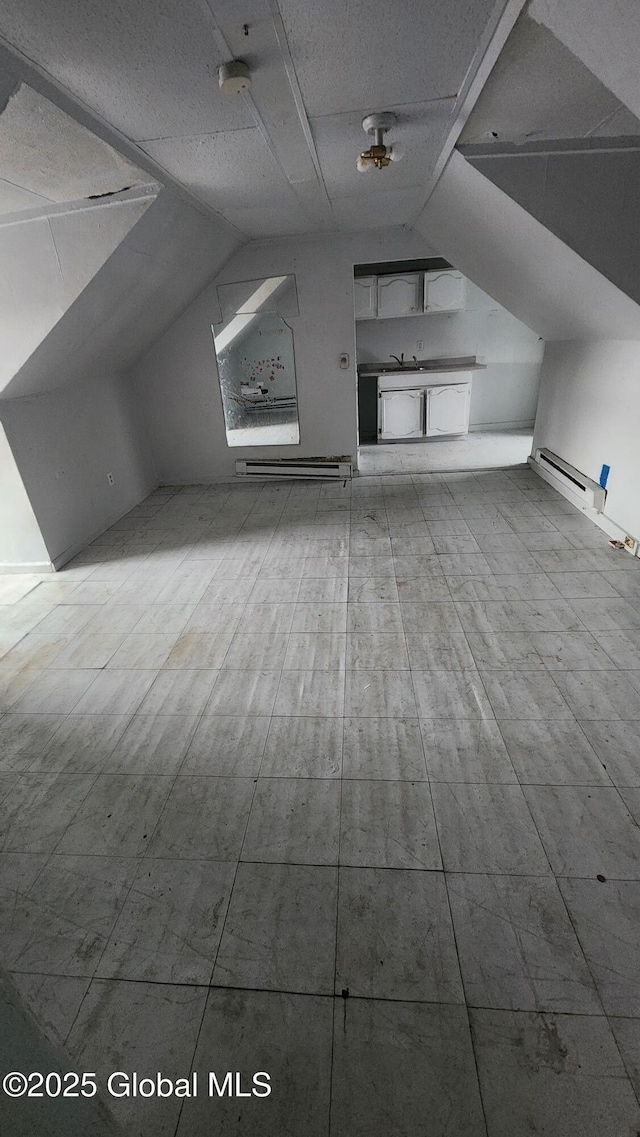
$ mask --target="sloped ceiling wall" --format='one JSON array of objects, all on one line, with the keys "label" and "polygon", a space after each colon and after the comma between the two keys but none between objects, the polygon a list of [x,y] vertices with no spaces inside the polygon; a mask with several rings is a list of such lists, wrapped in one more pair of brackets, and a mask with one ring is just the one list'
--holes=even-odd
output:
[{"label": "sloped ceiling wall", "polygon": [[105,206],[94,206],[10,224],[0,224],[0,381],[0,396],[5,395],[11,381],[131,229],[140,219],[153,200],[152,195]]},{"label": "sloped ceiling wall", "polygon": [[6,399],[41,393],[81,381],[87,376],[128,369],[175,320],[240,245],[238,237],[222,222],[217,222],[187,205],[172,190],[164,189],[38,346],[6,385],[0,397]]},{"label": "sloped ceiling wall", "polygon": [[437,250],[489,294],[546,340],[593,339],[640,339],[640,307],[471,165],[455,151],[415,227]]},{"label": "sloped ceiling wall", "polygon": [[638,186],[640,182],[640,148],[627,151],[515,155],[499,157],[469,157],[469,161],[483,174],[521,205],[546,227],[629,296],[640,303],[640,215],[638,209]]},{"label": "sloped ceiling wall", "polygon": [[640,40],[640,6],[636,0],[583,0],[532,0],[528,10],[531,17],[548,28],[575,55],[635,114],[640,117],[640,86],[638,82],[638,44]]}]

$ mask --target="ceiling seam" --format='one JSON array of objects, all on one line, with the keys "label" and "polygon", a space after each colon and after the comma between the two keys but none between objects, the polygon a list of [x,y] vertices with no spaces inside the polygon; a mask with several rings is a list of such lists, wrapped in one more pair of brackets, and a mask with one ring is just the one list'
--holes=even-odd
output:
[{"label": "ceiling seam", "polygon": [[45,218],[53,246],[55,256],[60,279],[61,292],[64,297],[65,291],[65,281],[59,253],[50,219]]},{"label": "ceiling seam", "polygon": [[14,187],[39,198],[44,202],[51,202],[52,200],[44,195],[28,187],[16,182],[11,179],[1,176],[0,178],[0,182]]},{"label": "ceiling seam", "polygon": [[[457,93],[447,95],[437,96],[430,99],[419,100],[403,103],[390,103],[388,108],[394,111],[415,108],[421,108],[439,103],[449,103],[457,98]],[[312,115],[313,121],[324,119],[336,119],[342,117],[346,117],[356,114],[366,115],[369,111],[370,103],[365,107],[354,107],[344,111],[332,111]]]},{"label": "ceiling seam", "polygon": [[287,77],[300,123],[314,166],[318,180],[330,205],[330,201],[327,191],[310,125],[286,34],[286,32],[277,0],[267,0],[277,41],[281,51]]},{"label": "ceiling seam", "polygon": [[110,196],[103,200],[76,199],[64,202],[49,202],[45,205],[29,210],[15,211],[0,216],[0,229],[14,225],[28,223],[32,221],[42,220],[105,209],[112,209],[155,199],[164,187],[158,182],[136,188],[135,192],[125,191],[126,197],[121,194]]},{"label": "ceiling seam", "polygon": [[560,147],[550,147],[535,149],[520,148],[512,151],[498,150],[494,151],[488,148],[481,151],[470,148],[476,144],[458,147],[458,152],[467,160],[472,163],[490,159],[494,160],[545,157],[559,157],[570,156],[636,154],[640,149],[640,139],[636,144],[622,145],[580,145]]},{"label": "ceiling seam", "polygon": [[[150,143],[179,140],[186,141],[193,139],[206,138],[214,138],[218,135],[228,133],[223,129],[215,131],[202,131],[194,133],[184,134],[173,134],[164,136],[152,137],[137,140],[139,145],[144,145]],[[234,133],[240,133],[246,131],[250,131],[255,129],[255,125],[247,126],[236,126],[232,129]]]},{"label": "ceiling seam", "polygon": [[619,102],[617,106],[602,119],[593,127],[585,133],[584,137],[587,138],[591,137],[595,131],[600,129],[610,121],[623,107],[625,105]]},{"label": "ceiling seam", "polygon": [[[267,0],[279,48],[282,54],[284,66],[298,116],[313,164],[319,186],[331,211],[331,204],[321,172],[317,154],[294,70],[292,79],[289,66],[293,69],[293,64],[276,0]],[[250,91],[243,91],[243,98],[254,118],[255,124],[287,184],[293,193],[298,204],[311,223],[315,223],[314,217],[309,215],[306,203],[302,201],[278,155],[269,131]],[[225,59],[233,60],[233,54],[218,23],[211,0],[196,0],[205,12],[214,38],[219,50],[223,50]],[[281,35],[276,21],[280,22]]]},{"label": "ceiling seam", "polygon": [[409,224],[409,228],[414,228],[423,212],[455,148],[456,143],[473,108],[518,18],[528,0],[498,0],[481,36],[480,43],[468,68],[451,115],[450,125],[441,151],[428,184],[424,201],[418,213]]}]

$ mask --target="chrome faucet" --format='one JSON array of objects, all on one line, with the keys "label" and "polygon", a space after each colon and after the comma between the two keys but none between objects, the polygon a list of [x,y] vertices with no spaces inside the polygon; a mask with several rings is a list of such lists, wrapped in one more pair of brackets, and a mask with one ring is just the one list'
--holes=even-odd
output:
[{"label": "chrome faucet", "polygon": [[[401,356],[399,357],[395,355],[391,355],[390,358],[396,360],[396,361],[400,367],[404,366],[405,361],[404,357],[404,353],[401,353]],[[417,367],[417,359],[415,355],[412,357],[412,361]]]}]

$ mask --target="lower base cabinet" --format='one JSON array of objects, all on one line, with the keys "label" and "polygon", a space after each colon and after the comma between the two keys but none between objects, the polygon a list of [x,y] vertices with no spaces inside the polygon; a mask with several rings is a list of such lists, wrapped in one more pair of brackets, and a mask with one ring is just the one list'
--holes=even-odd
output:
[{"label": "lower base cabinet", "polygon": [[468,433],[469,427],[471,392],[471,376],[469,372],[431,373],[428,380],[425,374],[409,373],[381,376],[378,382],[377,435],[379,441],[455,436]]},{"label": "lower base cabinet", "polygon": [[469,384],[432,387],[426,388],[426,414],[425,433],[426,437],[468,433],[469,425],[471,389]]},{"label": "lower base cabinet", "polygon": [[403,439],[420,437],[424,437],[424,395],[422,390],[381,391],[379,399],[379,436],[381,440]]}]

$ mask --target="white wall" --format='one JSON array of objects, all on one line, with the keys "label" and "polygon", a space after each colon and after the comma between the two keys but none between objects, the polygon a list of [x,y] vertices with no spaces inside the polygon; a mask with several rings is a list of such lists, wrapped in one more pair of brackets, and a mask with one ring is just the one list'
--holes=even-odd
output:
[{"label": "white wall", "polygon": [[154,197],[150,197],[108,205],[95,205],[53,216],[0,225],[0,342],[2,346],[0,357],[0,391],[5,387],[59,320],[102,265],[151,204]]},{"label": "white wall", "polygon": [[533,447],[546,446],[595,481],[599,480],[603,463],[611,467],[607,485],[606,516],[634,537],[640,538],[640,450],[638,432],[640,421],[640,343],[636,341],[601,340],[557,342],[545,346],[538,411]]},{"label": "white wall", "polygon": [[[235,253],[218,276],[141,360],[132,372],[161,482],[196,482],[234,475],[236,460],[245,457],[281,457],[356,454],[356,420],[355,341],[353,309],[353,264],[434,255],[422,236],[399,228],[366,233],[327,235],[248,244]],[[289,273],[296,274],[300,316],[289,319],[294,335],[301,439],[296,447],[227,448],[210,324],[219,319],[216,285]],[[349,352],[351,365],[347,371],[339,368],[339,354]]]},{"label": "white wall", "polygon": [[[516,426],[532,426],[535,418],[541,364],[544,346],[541,338],[467,278],[465,311],[431,314],[381,320],[361,320],[355,324],[359,363],[388,361],[391,355],[424,358],[476,355],[487,369],[474,371],[470,423],[471,429]],[[424,341],[424,349],[418,349],[418,341]]]},{"label": "white wall", "polygon": [[[200,292],[240,243],[226,225],[186,205],[175,193],[164,188],[88,283],[2,393],[3,399],[30,395],[75,382],[98,372],[129,369]],[[25,307],[28,311],[30,300],[26,295]]]},{"label": "white wall", "polygon": [[[129,383],[122,375],[108,374],[37,396],[4,401],[0,408],[8,440],[19,461],[19,468],[52,561],[62,562],[101,532],[154,488],[157,478],[146,438],[138,420],[138,408]],[[114,487],[108,485],[107,472],[114,475]]]},{"label": "white wall", "polygon": [[439,253],[546,340],[602,338],[640,338],[640,306],[632,300],[465,160],[459,153],[454,151],[442,176],[416,224],[417,228]]},{"label": "white wall", "polygon": [[33,569],[45,570],[49,565],[49,556],[3,428],[0,423],[0,571],[27,571]]},{"label": "white wall", "polygon": [[468,158],[474,166],[547,228],[636,302],[640,301],[640,214],[638,210],[638,185],[640,181],[640,152],[609,152]]},{"label": "white wall", "polygon": [[640,8],[635,0],[565,0],[533,0],[528,10],[530,16],[547,27],[631,110],[640,118],[640,91],[637,79],[638,53],[640,46]]}]

